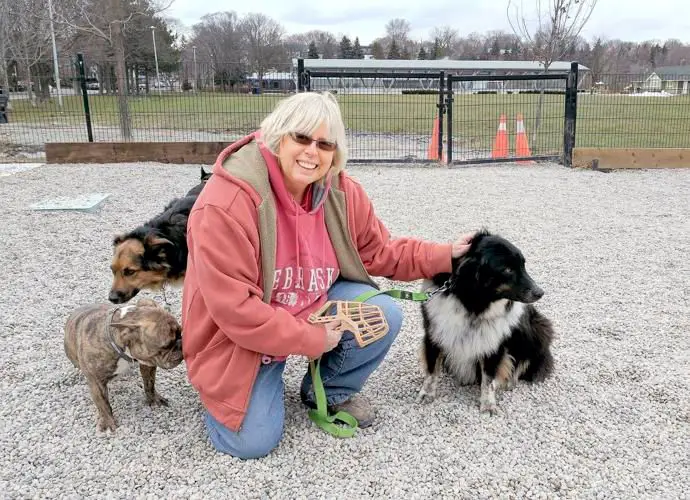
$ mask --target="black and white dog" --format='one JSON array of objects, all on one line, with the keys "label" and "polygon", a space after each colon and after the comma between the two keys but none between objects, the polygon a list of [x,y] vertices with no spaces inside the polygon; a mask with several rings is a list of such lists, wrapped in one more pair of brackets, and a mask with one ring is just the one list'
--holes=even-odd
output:
[{"label": "black and white dog", "polygon": [[531,278],[525,268],[525,260],[520,250],[503,238],[483,230],[475,234],[468,252],[459,259],[453,259],[453,273],[439,274],[423,285],[426,290],[437,289],[436,293],[421,306],[425,333],[423,347],[423,360],[426,376],[418,396],[418,402],[430,401],[435,397],[440,373],[444,368],[462,384],[481,383],[480,410],[495,415],[497,408],[496,389],[513,389],[518,380],[542,381],[552,372],[554,362],[549,348],[554,334],[551,322],[531,305],[543,296],[544,292]]}]

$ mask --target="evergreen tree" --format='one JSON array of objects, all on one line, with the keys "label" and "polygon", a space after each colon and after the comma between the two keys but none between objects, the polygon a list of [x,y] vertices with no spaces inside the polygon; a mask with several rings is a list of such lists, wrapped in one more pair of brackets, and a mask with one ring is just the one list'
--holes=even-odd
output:
[{"label": "evergreen tree", "polygon": [[501,53],[501,51],[499,43],[498,38],[495,38],[492,44],[492,46],[490,50],[490,54],[495,58],[499,57]]},{"label": "evergreen tree", "polygon": [[308,53],[307,58],[312,59],[318,59],[319,55],[315,41],[312,40],[309,45],[308,48]]},{"label": "evergreen tree", "polygon": [[353,59],[353,49],[352,44],[350,40],[347,36],[343,36],[343,37],[340,43],[340,48],[339,59]]},{"label": "evergreen tree", "polygon": [[358,37],[356,37],[353,46],[353,58],[358,59],[363,59],[364,57],[364,53],[362,48]]},{"label": "evergreen tree", "polygon": [[388,59],[401,59],[401,54],[399,49],[395,40],[392,40],[390,45],[389,48],[389,52],[387,58]]},{"label": "evergreen tree", "polygon": [[319,57],[319,52],[317,48],[316,47],[316,43],[313,39],[309,44],[309,49],[307,52],[307,59],[318,59]]},{"label": "evergreen tree", "polygon": [[430,59],[434,60],[439,59],[441,55],[440,44],[438,38],[435,38]]},{"label": "evergreen tree", "polygon": [[425,50],[423,46],[419,50],[417,58],[419,60],[423,60],[427,59],[427,55]]}]

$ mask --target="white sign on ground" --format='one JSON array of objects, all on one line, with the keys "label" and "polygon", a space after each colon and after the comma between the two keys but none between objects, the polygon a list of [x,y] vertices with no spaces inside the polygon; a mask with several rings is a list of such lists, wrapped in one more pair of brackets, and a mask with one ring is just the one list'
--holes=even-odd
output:
[{"label": "white sign on ground", "polygon": [[106,199],[111,194],[107,193],[87,193],[74,197],[60,197],[41,201],[30,205],[30,209],[35,210],[75,210],[86,211],[94,209]]},{"label": "white sign on ground", "polygon": [[7,176],[21,172],[27,171],[45,165],[42,163],[0,163],[0,177]]}]

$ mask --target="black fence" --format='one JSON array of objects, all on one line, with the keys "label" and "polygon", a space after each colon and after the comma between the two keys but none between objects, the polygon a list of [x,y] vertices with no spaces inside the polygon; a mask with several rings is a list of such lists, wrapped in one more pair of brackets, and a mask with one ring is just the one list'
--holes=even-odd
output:
[{"label": "black fence", "polygon": [[296,91],[330,91],[337,95],[347,126],[350,153],[352,162],[426,162],[447,161],[455,164],[554,158],[568,165],[573,146],[606,147],[690,147],[690,76],[648,73],[644,75],[592,75],[589,71],[542,74],[458,74],[446,72],[408,73],[370,73],[335,71],[306,71],[299,61],[256,71],[239,63],[190,60],[169,64],[129,61],[123,81],[119,83],[113,61],[90,61],[75,56],[61,61],[59,96],[51,65],[27,70],[19,65],[10,66],[9,86],[0,79],[0,108],[7,99],[0,116],[0,158],[18,161],[42,158],[45,142],[194,141],[230,142],[254,130],[280,99]]}]

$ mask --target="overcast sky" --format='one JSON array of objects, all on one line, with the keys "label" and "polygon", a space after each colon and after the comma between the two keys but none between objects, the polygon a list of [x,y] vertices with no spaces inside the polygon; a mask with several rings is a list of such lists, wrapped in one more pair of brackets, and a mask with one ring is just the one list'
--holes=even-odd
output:
[{"label": "overcast sky", "polygon": [[[507,0],[395,0],[391,1],[375,0],[316,1],[290,0],[259,0],[254,2],[231,0],[175,0],[166,14],[179,20],[189,28],[205,14],[222,11],[234,11],[240,16],[250,12],[261,12],[280,22],[290,35],[315,29],[333,32],[338,37],[346,35],[352,38],[359,35],[362,45],[369,44],[373,39],[384,35],[387,21],[398,16],[411,22],[413,39],[427,38],[431,28],[447,24],[457,29],[462,36],[474,32],[483,33],[490,30],[510,30],[506,17]],[[582,35],[588,40],[597,35],[608,39],[617,38],[632,41],[675,38],[690,44],[690,0],[599,0],[595,10]],[[534,5],[536,0],[523,0],[526,6]],[[382,7],[385,2],[390,7]]]}]

